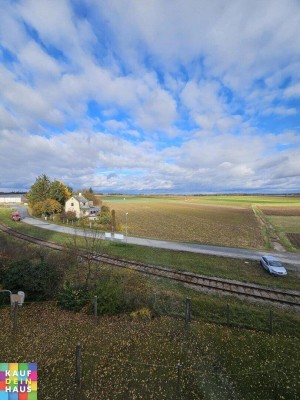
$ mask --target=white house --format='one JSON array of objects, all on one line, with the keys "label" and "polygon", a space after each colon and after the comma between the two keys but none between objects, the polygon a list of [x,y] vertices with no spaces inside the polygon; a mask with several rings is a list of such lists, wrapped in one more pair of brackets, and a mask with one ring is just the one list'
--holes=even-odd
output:
[{"label": "white house", "polygon": [[71,211],[76,213],[76,218],[81,218],[86,217],[92,220],[96,219],[96,215],[100,210],[101,212],[101,208],[97,207],[94,206],[92,201],[87,200],[80,192],[78,195],[74,195],[69,199],[66,201],[65,206],[65,212]]}]

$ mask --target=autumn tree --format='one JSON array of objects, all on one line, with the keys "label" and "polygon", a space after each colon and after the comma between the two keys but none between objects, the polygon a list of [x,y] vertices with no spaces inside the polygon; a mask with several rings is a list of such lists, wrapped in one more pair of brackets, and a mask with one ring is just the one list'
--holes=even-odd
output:
[{"label": "autumn tree", "polygon": [[29,203],[33,210],[34,214],[39,216],[43,214],[50,215],[56,213],[61,212],[66,200],[70,198],[72,193],[72,189],[68,187],[63,183],[55,179],[52,183],[50,179],[47,175],[43,174],[37,178],[35,183],[31,187],[27,195]]},{"label": "autumn tree", "polygon": [[89,201],[93,201],[93,205],[96,206],[100,206],[102,203],[101,199],[95,195],[91,188],[88,190],[84,190],[80,191],[85,198]]},{"label": "autumn tree", "polygon": [[67,199],[68,200],[71,196],[72,192],[70,192],[69,188],[63,183],[55,179],[50,185],[49,198],[53,199],[60,203],[62,205],[64,205]]},{"label": "autumn tree", "polygon": [[58,201],[49,198],[43,201],[40,201],[34,204],[32,208],[33,209],[33,213],[38,216],[44,215],[49,216],[56,213],[60,213],[62,210],[62,206]]},{"label": "autumn tree", "polygon": [[30,190],[27,195],[29,202],[30,206],[33,207],[36,203],[44,201],[51,196],[50,195],[51,182],[48,176],[44,174],[37,177],[35,183],[31,186]]}]

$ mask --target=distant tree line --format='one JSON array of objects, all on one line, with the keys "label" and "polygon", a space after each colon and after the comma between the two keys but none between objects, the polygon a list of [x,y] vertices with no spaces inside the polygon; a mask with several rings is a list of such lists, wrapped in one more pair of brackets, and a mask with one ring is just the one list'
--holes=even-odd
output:
[{"label": "distant tree line", "polygon": [[4,192],[0,191],[0,195],[5,195],[16,194],[20,194],[24,195],[27,193],[24,191],[16,191]]}]

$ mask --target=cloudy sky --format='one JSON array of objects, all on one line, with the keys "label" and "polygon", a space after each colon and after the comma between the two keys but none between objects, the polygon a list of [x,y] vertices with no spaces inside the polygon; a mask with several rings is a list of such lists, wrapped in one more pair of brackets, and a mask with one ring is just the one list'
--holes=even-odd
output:
[{"label": "cloudy sky", "polygon": [[85,187],[104,192],[170,193],[209,192],[300,192],[300,0],[32,0],[0,0],[0,190],[27,189],[41,173],[63,181],[76,189]]}]

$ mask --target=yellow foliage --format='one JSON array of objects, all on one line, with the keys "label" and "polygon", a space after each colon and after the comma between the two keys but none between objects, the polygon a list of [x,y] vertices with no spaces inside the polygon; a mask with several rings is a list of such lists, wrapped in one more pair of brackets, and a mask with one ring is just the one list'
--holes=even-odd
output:
[{"label": "yellow foliage", "polygon": [[152,313],[151,315],[151,311],[147,308],[145,307],[130,313],[130,317],[134,320],[145,319],[151,319]]},{"label": "yellow foliage", "polygon": [[72,195],[72,193],[65,185],[64,189],[65,199],[68,200]]},{"label": "yellow foliage", "polygon": [[38,216],[42,215],[43,214],[50,215],[56,213],[58,213],[62,211],[62,207],[60,203],[57,201],[53,199],[47,199],[44,201],[40,201],[34,204],[32,208],[33,208],[33,213]]}]

